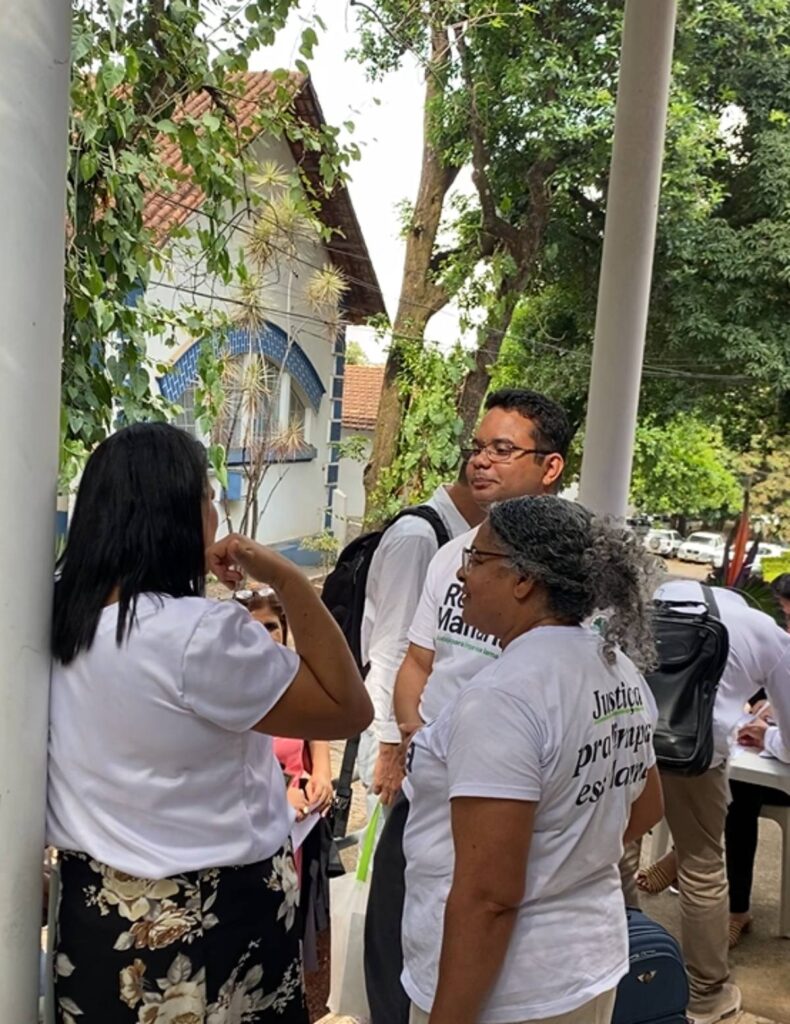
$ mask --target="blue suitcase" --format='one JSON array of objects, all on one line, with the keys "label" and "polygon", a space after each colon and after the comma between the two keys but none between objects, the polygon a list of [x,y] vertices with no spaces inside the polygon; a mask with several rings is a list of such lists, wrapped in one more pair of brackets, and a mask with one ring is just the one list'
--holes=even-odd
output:
[{"label": "blue suitcase", "polygon": [[688,981],[681,951],[677,941],[661,926],[636,909],[628,909],[630,964],[629,972],[621,981],[618,988],[612,1024],[686,1024],[689,994]]}]

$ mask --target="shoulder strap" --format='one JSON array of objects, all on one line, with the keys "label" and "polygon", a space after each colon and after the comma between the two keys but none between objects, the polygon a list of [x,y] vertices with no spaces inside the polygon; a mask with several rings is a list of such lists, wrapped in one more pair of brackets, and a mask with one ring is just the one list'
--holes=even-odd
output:
[{"label": "shoulder strap", "polygon": [[400,512],[387,524],[386,529],[405,516],[415,516],[424,520],[432,526],[435,534],[438,546],[441,547],[450,540],[449,532],[442,518],[437,511],[430,506],[422,504],[404,509]]},{"label": "shoulder strap", "polygon": [[715,618],[720,619],[720,614],[717,602],[712,588],[704,584],[700,584],[703,595],[704,602],[710,615]]},{"label": "shoulder strap", "polygon": [[341,838],[346,835],[347,827],[351,804],[353,775],[360,742],[360,736],[356,736],[346,742],[340,771],[335,789],[335,809],[333,827],[334,838]]}]

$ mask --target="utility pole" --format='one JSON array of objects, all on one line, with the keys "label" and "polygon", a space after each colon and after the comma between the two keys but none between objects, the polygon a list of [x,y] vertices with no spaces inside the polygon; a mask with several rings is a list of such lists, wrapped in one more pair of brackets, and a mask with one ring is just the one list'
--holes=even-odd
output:
[{"label": "utility pole", "polygon": [[0,305],[4,323],[0,338],[0,472],[5,486],[0,511],[0,1020],[5,1024],[36,1024],[37,1012],[39,934],[41,922],[48,699],[50,663],[48,644],[53,568],[64,267],[65,196],[70,52],[70,0],[0,0]]},{"label": "utility pole", "polygon": [[623,517],[627,507],[650,293],[676,16],[676,0],[627,0],[626,5],[611,165],[580,488],[580,501],[597,513]]}]

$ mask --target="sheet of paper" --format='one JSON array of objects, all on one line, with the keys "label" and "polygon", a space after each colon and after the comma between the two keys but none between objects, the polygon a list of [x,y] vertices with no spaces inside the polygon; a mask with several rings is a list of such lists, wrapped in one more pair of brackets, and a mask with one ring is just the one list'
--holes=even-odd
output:
[{"label": "sheet of paper", "polygon": [[321,817],[318,812],[312,812],[300,821],[295,821],[291,830],[291,837],[294,850],[298,850],[302,845],[309,834],[318,823]]}]

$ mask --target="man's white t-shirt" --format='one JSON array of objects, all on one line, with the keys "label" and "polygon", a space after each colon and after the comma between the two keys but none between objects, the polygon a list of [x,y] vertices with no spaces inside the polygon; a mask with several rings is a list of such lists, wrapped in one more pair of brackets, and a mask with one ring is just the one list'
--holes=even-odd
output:
[{"label": "man's white t-shirt", "polygon": [[462,621],[462,585],[456,577],[461,565],[463,549],[472,545],[477,532],[475,528],[455,538],[439,550],[429,566],[421,598],[408,635],[409,642],[434,652],[433,666],[421,698],[420,715],[424,722],[432,722],[462,688],[484,668],[498,658],[501,650],[497,638],[482,632]]},{"label": "man's white t-shirt", "polygon": [[648,768],[654,764],[652,735],[657,713],[648,687],[631,661],[619,653],[613,666],[604,661],[600,636],[585,627],[540,627],[518,638],[430,724],[415,735],[407,761],[413,796],[404,837],[406,896],[403,920],[404,988],[414,1003],[429,1013],[436,992],[445,907],[452,880],[454,857],[449,801],[462,796],[537,802],[523,898],[502,968],[478,1018],[482,1024],[493,1024],[565,1014],[615,986],[628,969],[627,924],[618,866],[632,803],[642,791]]},{"label": "man's white t-shirt", "polygon": [[249,864],[270,857],[286,843],[292,823],[281,770],[273,754],[271,737],[250,730],[276,705],[295,677],[301,659],[294,652],[276,644],[239,603],[144,594],[138,600],[136,621],[128,641],[116,645],[117,604],[104,608],[92,646],[68,665],[54,663],[51,682],[47,842],[62,849],[84,852],[99,861],[128,874],[153,879],[216,866]]},{"label": "man's white t-shirt", "polygon": [[[370,669],[366,678],[366,686],[374,706],[373,731],[378,742],[400,743],[401,735],[393,708],[393,694],[396,677],[408,645],[408,631],[421,595],[428,567],[438,548],[436,533],[429,521],[415,514],[402,517],[385,531],[371,561],[368,573],[363,621],[361,627],[361,647],[363,662],[369,661]],[[446,487],[442,484],[425,504],[437,511],[445,525],[450,539],[469,530],[469,526],[455,505]]]},{"label": "man's white t-shirt", "polygon": [[[780,627],[766,614],[749,606],[745,599],[736,592],[717,587],[713,589],[721,620],[727,629],[729,638],[729,654],[714,703],[714,765],[720,764],[728,758],[735,728],[744,715],[744,703],[763,686],[770,698],[777,727],[768,728],[766,735],[766,750],[784,762],[790,762],[790,635]],[[656,599],[697,603],[688,610],[693,613],[705,606],[700,582],[691,580],[679,579],[665,582],[656,592]]]}]

